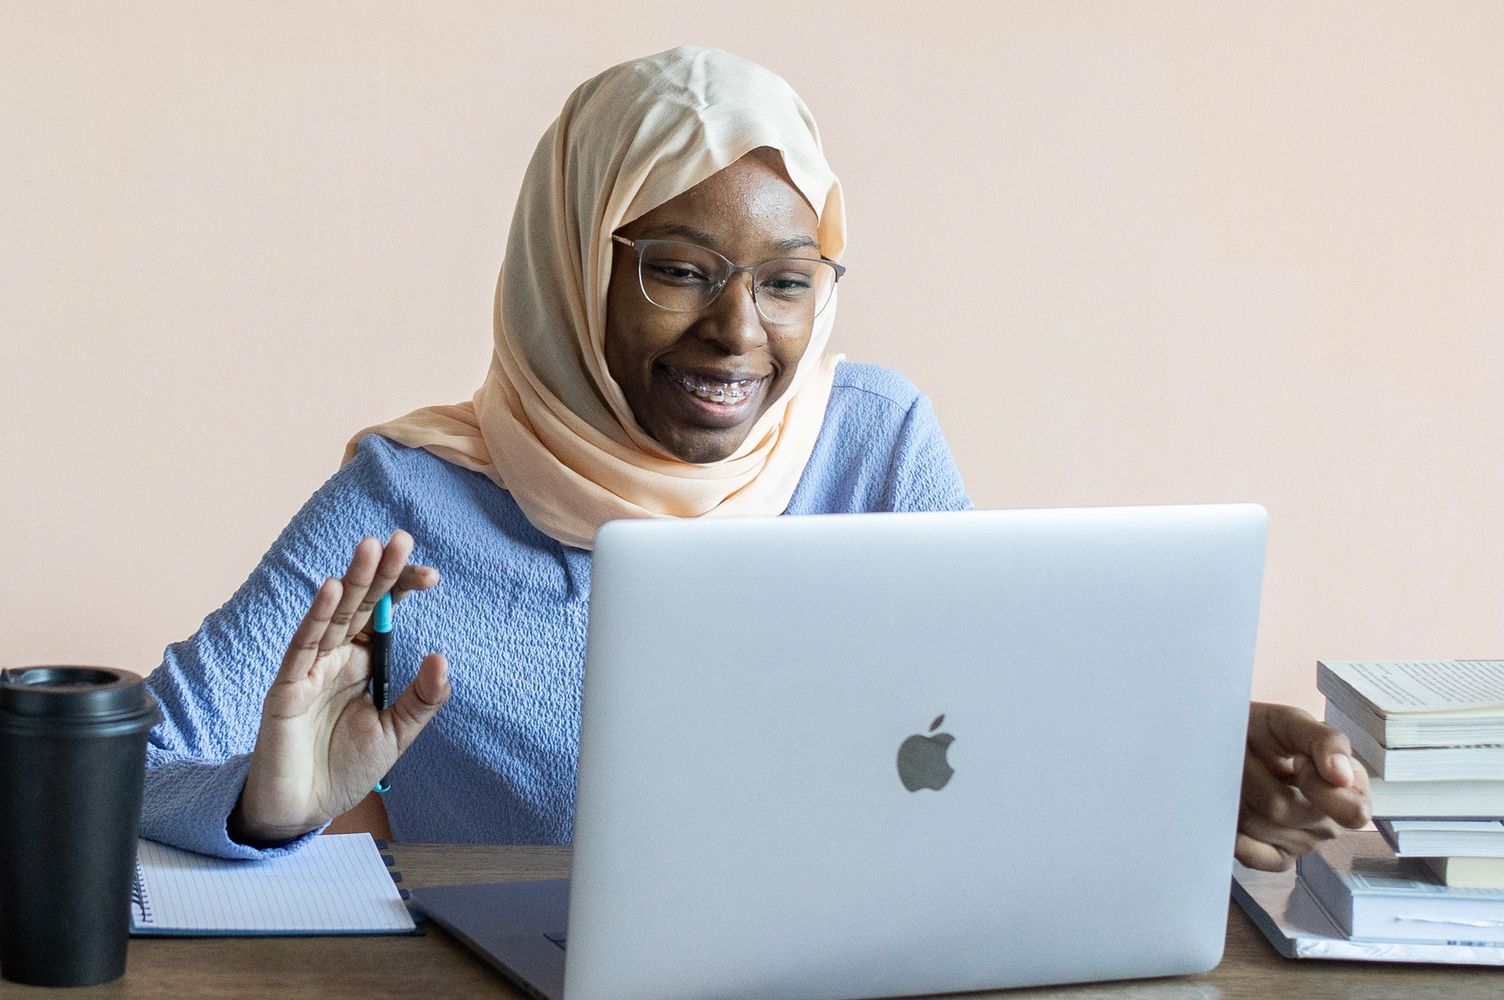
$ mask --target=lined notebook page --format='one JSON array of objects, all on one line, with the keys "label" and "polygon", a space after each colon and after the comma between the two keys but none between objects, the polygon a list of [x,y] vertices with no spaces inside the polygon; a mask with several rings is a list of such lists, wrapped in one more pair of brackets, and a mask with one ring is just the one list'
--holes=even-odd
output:
[{"label": "lined notebook page", "polygon": [[138,844],[138,886],[132,914],[132,930],[147,934],[346,934],[408,932],[415,926],[373,839],[368,833],[320,836],[292,855],[261,861],[242,861],[211,858],[143,839]]}]

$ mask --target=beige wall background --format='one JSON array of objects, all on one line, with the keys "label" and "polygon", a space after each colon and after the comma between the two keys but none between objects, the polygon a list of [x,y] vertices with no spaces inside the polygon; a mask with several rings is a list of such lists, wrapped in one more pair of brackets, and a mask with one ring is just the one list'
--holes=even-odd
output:
[{"label": "beige wall background", "polygon": [[851,357],[897,367],[931,394],[974,497],[984,507],[1255,499],[1272,514],[1256,694],[1315,707],[1316,657],[1504,656],[1504,197],[1504,7],[1494,3],[655,3],[299,3],[6,4],[0,11],[0,422],[6,555],[0,581],[0,664],[101,661],[145,671],[235,589],[301,502],[333,471],[351,431],[423,404],[469,397],[489,358],[491,294],[518,183],[533,145],[573,86],[611,63],[685,42],[723,46],[783,73],[814,109],[847,194],[852,235],[836,345]]}]

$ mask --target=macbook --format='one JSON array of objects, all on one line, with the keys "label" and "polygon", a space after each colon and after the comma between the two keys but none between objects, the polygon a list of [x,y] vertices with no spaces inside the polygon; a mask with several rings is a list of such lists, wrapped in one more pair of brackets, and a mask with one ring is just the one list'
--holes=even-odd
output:
[{"label": "macbook", "polygon": [[601,528],[593,561],[571,880],[417,889],[415,902],[531,993],[551,1000],[877,997],[1193,973],[1215,967],[1223,949],[1266,530],[1262,507],[1231,505],[620,521]]}]

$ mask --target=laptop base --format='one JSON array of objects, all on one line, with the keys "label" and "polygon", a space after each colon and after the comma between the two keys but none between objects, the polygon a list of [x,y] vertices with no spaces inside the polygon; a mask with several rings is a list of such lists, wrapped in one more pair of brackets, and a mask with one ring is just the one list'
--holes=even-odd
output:
[{"label": "laptop base", "polygon": [[413,904],[492,965],[529,996],[550,1000],[563,1000],[565,950],[546,933],[565,930],[568,910],[569,879],[556,879],[430,887],[412,890]]}]

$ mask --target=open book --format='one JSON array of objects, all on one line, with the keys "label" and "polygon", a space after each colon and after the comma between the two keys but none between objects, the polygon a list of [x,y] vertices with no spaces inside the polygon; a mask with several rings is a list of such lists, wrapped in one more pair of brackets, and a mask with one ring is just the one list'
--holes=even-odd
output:
[{"label": "open book", "polygon": [[1504,743],[1504,660],[1402,660],[1348,661],[1318,660],[1317,687],[1330,704],[1386,748],[1435,747]]},{"label": "open book", "polygon": [[[1369,730],[1328,700],[1324,713],[1324,722],[1348,735],[1354,753],[1372,776],[1391,781],[1486,781],[1504,784],[1504,743],[1473,745],[1391,748],[1380,743]],[[1500,796],[1496,808],[1504,810],[1504,796]],[[1504,731],[1504,715],[1500,716],[1499,727]]]},{"label": "open book", "polygon": [[258,861],[211,858],[148,840],[140,840],[132,903],[131,932],[136,935],[327,935],[410,933],[416,928],[375,841],[367,833],[319,836],[294,854]]}]

